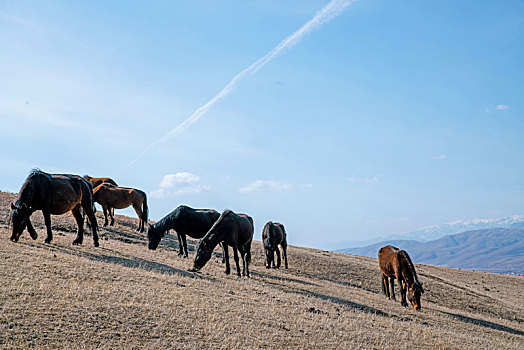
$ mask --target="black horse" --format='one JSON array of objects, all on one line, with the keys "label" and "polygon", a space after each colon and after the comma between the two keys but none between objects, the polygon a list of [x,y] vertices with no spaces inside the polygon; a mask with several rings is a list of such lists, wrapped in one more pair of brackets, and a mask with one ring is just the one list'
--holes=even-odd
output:
[{"label": "black horse", "polygon": [[81,211],[85,212],[90,222],[95,247],[99,246],[97,231],[97,223],[94,214],[93,196],[91,184],[80,176],[68,174],[49,174],[35,168],[27,178],[20,191],[16,202],[11,204],[12,233],[10,239],[16,243],[26,227],[33,239],[37,239],[37,234],[30,220],[31,214],[38,210],[42,210],[47,231],[47,237],[44,242],[49,244],[52,240],[51,221],[51,215],[61,215],[71,210],[78,226],[77,236],[73,244],[83,244],[83,226],[84,220]]},{"label": "black horse", "polygon": [[225,244],[223,249],[226,266],[225,274],[230,274],[230,266],[227,246],[232,246],[238,275],[241,276],[240,271],[238,252],[239,250],[242,257],[243,263],[242,275],[249,277],[249,265],[251,258],[251,245],[254,233],[253,219],[249,216],[244,214],[237,214],[230,210],[226,210],[220,216],[203,238],[199,241],[196,247],[196,255],[193,266],[192,271],[199,271],[209,260],[215,247],[221,242]]},{"label": "black horse", "polygon": [[[265,257],[265,264],[268,269],[272,267],[275,268],[279,268],[281,264],[280,250],[278,249],[278,245],[280,245],[282,249],[282,255],[284,259],[285,266],[286,270],[288,268],[287,253],[287,236],[284,227],[281,223],[274,223],[269,220],[264,227],[262,234],[262,239],[264,247]],[[274,255],[275,251],[277,255],[277,262],[275,266]]]},{"label": "black horse", "polygon": [[148,230],[148,245],[149,249],[154,250],[157,248],[162,238],[169,229],[175,230],[177,234],[179,243],[179,254],[187,258],[188,254],[186,236],[198,239],[202,238],[208,231],[220,216],[218,212],[212,209],[196,209],[183,205],[181,205],[163,218],[153,225],[149,225]]}]

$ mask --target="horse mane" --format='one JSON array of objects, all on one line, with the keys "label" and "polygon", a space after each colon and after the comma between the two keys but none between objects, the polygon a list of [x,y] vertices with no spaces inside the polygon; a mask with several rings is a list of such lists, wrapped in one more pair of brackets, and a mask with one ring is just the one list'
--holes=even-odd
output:
[{"label": "horse mane", "polygon": [[403,258],[407,261],[408,265],[414,280],[414,283],[420,285],[420,283],[413,264],[408,254],[404,250],[400,250],[399,252]]},{"label": "horse mane", "polygon": [[[232,213],[233,213],[233,211],[229,209],[227,209],[223,212],[222,212],[218,219],[216,220],[212,226],[208,231],[208,232],[212,231],[215,227],[223,221],[225,217]],[[203,237],[203,239],[208,235],[206,234],[207,235]]]},{"label": "horse mane", "polygon": [[39,168],[36,167],[32,169],[31,170],[28,175],[28,179],[36,175],[42,174],[46,174]]}]

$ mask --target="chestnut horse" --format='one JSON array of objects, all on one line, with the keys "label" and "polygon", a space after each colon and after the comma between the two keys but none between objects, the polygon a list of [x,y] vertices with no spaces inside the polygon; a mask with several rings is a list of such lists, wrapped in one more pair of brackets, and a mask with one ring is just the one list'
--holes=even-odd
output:
[{"label": "chestnut horse", "polygon": [[382,275],[382,287],[383,291],[388,298],[395,300],[394,287],[394,281],[396,278],[401,295],[401,302],[402,306],[408,306],[406,299],[406,287],[407,289],[407,297],[416,310],[420,310],[421,306],[420,297],[423,292],[422,283],[418,279],[414,266],[407,252],[390,245],[388,245],[379,249],[378,257]]},{"label": "chestnut horse", "polygon": [[[111,184],[115,186],[118,186],[116,182],[111,178],[107,177],[98,177],[100,178],[92,177],[87,175],[83,175],[84,179],[85,179],[91,183],[93,189],[103,183],[107,183]],[[114,210],[112,207],[111,213],[114,217]]]},{"label": "chestnut horse", "polygon": [[104,222],[104,226],[108,225],[107,215],[109,214],[111,221],[110,226],[114,225],[114,217],[111,211],[112,208],[123,209],[132,205],[139,219],[137,231],[144,232],[148,217],[147,197],[145,192],[137,189],[120,187],[106,183],[102,183],[93,190],[94,197],[94,201],[98,203],[102,206],[105,220]]},{"label": "chestnut horse", "polygon": [[93,210],[93,195],[90,183],[78,175],[64,174],[49,174],[37,169],[33,169],[27,178],[20,191],[16,202],[11,204],[11,211],[12,233],[10,239],[16,243],[26,227],[31,237],[37,239],[37,234],[30,220],[31,214],[38,210],[42,211],[47,232],[47,237],[44,242],[49,244],[52,240],[51,215],[61,215],[71,210],[78,227],[77,236],[73,242],[74,246],[83,243],[83,226],[84,220],[81,209],[86,213],[90,222],[95,247],[99,246],[97,231],[97,224]]},{"label": "chestnut horse", "polygon": [[249,277],[249,265],[251,258],[251,245],[254,233],[253,219],[249,216],[245,214],[237,214],[230,210],[225,210],[202,239],[198,243],[196,247],[196,256],[191,271],[199,271],[209,260],[215,247],[222,241],[224,245],[223,248],[226,267],[226,274],[230,274],[230,268],[228,252],[228,246],[232,246],[237,270],[237,275],[241,277],[240,270],[238,252],[239,250],[242,257],[243,263],[242,275]]},{"label": "chestnut horse", "polygon": [[107,183],[111,184],[115,186],[118,186],[116,182],[112,179],[108,177],[103,177],[97,178],[86,175],[82,176],[93,185],[92,186],[93,188],[97,188],[96,187],[103,183]]},{"label": "chestnut horse", "polygon": [[190,237],[200,239],[205,235],[220,215],[218,212],[212,209],[194,209],[185,205],[181,205],[163,218],[153,225],[149,225],[148,230],[148,246],[150,250],[155,250],[162,238],[169,229],[175,230],[177,234],[179,243],[179,254],[187,258],[188,254],[187,248],[186,235]]},{"label": "chestnut horse", "polygon": [[[272,267],[275,268],[279,268],[281,264],[280,250],[278,249],[278,245],[280,245],[282,249],[282,255],[284,259],[285,266],[286,270],[288,268],[287,255],[287,237],[286,232],[283,225],[277,222],[275,223],[268,221],[264,227],[262,234],[262,239],[264,247],[265,257],[265,264],[268,269]],[[275,251],[277,256],[277,262],[275,266],[274,255]]]}]

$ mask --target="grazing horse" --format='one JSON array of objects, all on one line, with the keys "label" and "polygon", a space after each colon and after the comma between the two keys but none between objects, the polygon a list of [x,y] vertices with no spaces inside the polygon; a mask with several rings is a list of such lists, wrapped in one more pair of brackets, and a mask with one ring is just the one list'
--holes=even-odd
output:
[{"label": "grazing horse", "polygon": [[47,237],[44,242],[49,244],[52,240],[51,215],[61,215],[71,210],[78,226],[77,236],[73,242],[74,246],[83,243],[83,226],[84,220],[81,209],[86,213],[90,222],[95,247],[99,246],[97,231],[97,224],[93,210],[93,195],[90,183],[78,175],[64,174],[49,174],[37,169],[33,169],[27,178],[20,191],[16,202],[11,204],[12,233],[10,239],[16,243],[26,227],[31,237],[37,239],[37,234],[30,220],[31,214],[38,210],[42,211],[47,232]]},{"label": "grazing horse", "polygon": [[[265,264],[268,269],[272,267],[275,268],[279,268],[281,264],[280,250],[278,249],[278,245],[280,245],[282,249],[282,255],[284,259],[286,269],[288,268],[287,255],[287,236],[284,227],[281,223],[274,223],[270,221],[266,223],[263,229],[262,235],[262,239],[264,247],[265,257]],[[277,255],[277,262],[275,266],[274,255],[275,251]]]},{"label": "grazing horse", "polygon": [[[406,286],[407,288],[407,297],[416,310],[420,310],[421,306],[420,297],[423,292],[422,283],[418,279],[414,266],[407,252],[390,245],[388,245],[379,249],[378,257],[382,275],[382,287],[383,291],[389,299],[395,300],[394,287],[394,280],[396,277],[401,295],[401,302],[402,306],[408,306],[406,299]],[[390,289],[388,285],[388,278],[389,278]]]},{"label": "grazing horse", "polygon": [[172,229],[176,231],[179,243],[179,254],[187,258],[188,254],[187,248],[186,235],[193,238],[200,239],[207,233],[214,223],[220,216],[218,212],[212,209],[194,209],[185,205],[181,205],[163,218],[153,225],[149,225],[148,230],[148,246],[150,250],[155,250],[167,230]]},{"label": "grazing horse", "polygon": [[111,212],[111,208],[123,209],[132,205],[139,219],[137,231],[144,232],[148,217],[147,197],[145,192],[137,189],[120,187],[106,183],[102,183],[93,190],[94,197],[94,201],[98,203],[102,206],[105,220],[104,222],[104,226],[108,226],[108,220],[107,218],[108,212],[111,219],[110,226],[114,225],[114,217]]},{"label": "grazing horse", "polygon": [[253,219],[249,216],[244,214],[237,214],[230,210],[225,210],[202,239],[198,243],[196,247],[196,256],[191,271],[199,271],[209,260],[215,247],[221,242],[225,244],[223,247],[226,266],[225,274],[230,274],[230,266],[227,246],[232,246],[238,275],[241,276],[240,271],[238,252],[239,250],[242,257],[243,263],[242,275],[249,277],[249,265],[251,258],[251,245],[254,233]]}]

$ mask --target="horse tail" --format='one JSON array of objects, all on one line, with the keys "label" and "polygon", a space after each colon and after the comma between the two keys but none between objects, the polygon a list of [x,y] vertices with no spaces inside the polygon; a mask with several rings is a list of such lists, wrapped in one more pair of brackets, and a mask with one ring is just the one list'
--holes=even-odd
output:
[{"label": "horse tail", "polygon": [[385,283],[384,275],[381,275],[381,282],[382,290],[385,295],[387,295]]},{"label": "horse tail", "polygon": [[147,195],[144,193],[146,192],[142,192],[144,200],[143,201],[142,205],[143,205],[142,216],[142,220],[146,225],[148,222],[148,213],[149,211],[147,203]]}]

